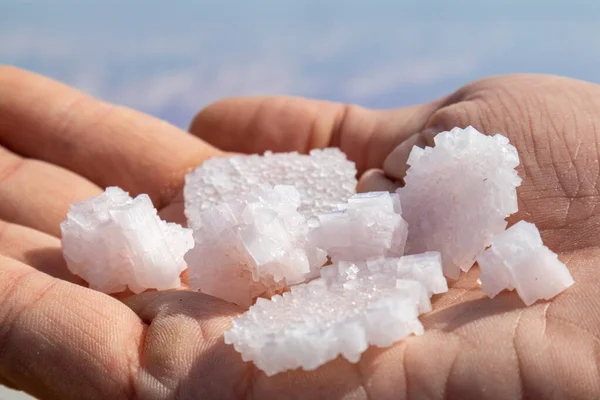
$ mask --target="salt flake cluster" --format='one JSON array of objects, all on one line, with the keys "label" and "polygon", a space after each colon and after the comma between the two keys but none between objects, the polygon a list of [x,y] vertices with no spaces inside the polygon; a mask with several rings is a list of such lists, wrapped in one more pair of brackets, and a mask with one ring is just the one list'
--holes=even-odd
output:
[{"label": "salt flake cluster", "polygon": [[318,276],[318,268],[326,262],[326,253],[309,244],[308,237],[309,228],[306,219],[297,211],[301,203],[300,195],[294,186],[278,185],[273,188],[266,183],[251,188],[249,192],[228,199],[209,209],[204,210],[196,215],[199,228],[194,231],[195,247],[185,256],[190,272],[190,286],[203,292],[226,300],[247,308],[252,304],[252,300],[261,295],[275,292],[293,284],[304,282],[308,278]]},{"label": "salt flake cluster", "polygon": [[572,285],[574,282],[566,266],[558,260],[557,255],[543,245],[539,231],[535,225],[524,221],[520,221],[493,239],[491,247],[482,253],[476,260],[481,269],[480,280],[483,290],[491,299],[504,289],[511,290],[515,289],[520,297],[526,305],[530,305],[540,299],[550,299]]},{"label": "salt flake cluster", "polygon": [[464,129],[457,128],[438,134],[435,138],[435,147],[413,147],[408,159],[409,168],[405,178],[405,186],[397,190],[404,211],[403,215],[410,227],[406,247],[406,254],[415,254],[427,251],[441,251],[445,275],[453,279],[458,279],[461,270],[468,271],[474,263],[477,257],[491,242],[493,237],[506,229],[506,217],[518,210],[516,189],[522,181],[514,168],[520,163],[517,151],[504,136],[497,134],[490,136],[481,134],[471,126]]},{"label": "salt flake cluster", "polygon": [[383,256],[403,256],[408,230],[407,222],[402,218],[402,209],[397,195],[386,192],[371,192],[353,195],[346,203],[338,206],[339,210],[317,216],[318,220],[310,234],[311,242],[320,248],[326,250],[332,261],[336,262],[341,260],[350,261],[363,261],[373,257]]},{"label": "salt flake cluster", "polygon": [[225,342],[233,344],[244,360],[251,360],[268,375],[299,367],[310,370],[341,355],[352,362],[357,362],[369,345],[387,346],[411,334],[423,334],[423,328],[418,319],[418,314],[431,311],[430,297],[434,294],[446,292],[448,288],[442,270],[440,253],[434,252],[397,258],[388,255],[402,253],[406,236],[406,223],[402,218],[397,195],[386,192],[375,192],[352,196],[345,205],[339,205],[340,211],[322,215],[311,233],[311,242],[327,251],[333,263],[320,269],[321,277],[309,283],[291,287],[291,292],[272,297],[270,301],[261,299],[246,313],[234,320],[232,329],[225,333]]},{"label": "salt flake cluster", "polygon": [[[233,327],[225,333],[225,341],[235,347],[245,361],[252,361],[268,375],[300,367],[306,370],[311,370],[341,355],[351,362],[357,362],[362,354],[370,345],[385,347],[412,334],[423,335],[423,327],[418,318],[419,313],[431,310],[429,292],[418,280],[408,279],[414,276],[419,276],[438,290],[444,290],[439,281],[443,278],[439,254],[423,255],[427,262],[417,258],[389,260],[380,258],[362,266],[348,263],[326,267],[337,272],[335,278],[331,277],[292,287],[290,292],[274,296],[269,300],[259,299],[248,311],[233,321]],[[427,273],[431,273],[430,277],[423,276]]]},{"label": "salt flake cluster", "polygon": [[181,287],[180,274],[186,267],[183,255],[194,246],[192,231],[175,224],[160,220],[150,199],[145,193],[133,199],[124,191],[116,187],[109,187],[102,195],[70,205],[66,220],[61,223],[63,255],[70,271],[86,280],[91,288],[107,293],[123,292],[127,287],[136,294],[148,289],[166,290]]},{"label": "salt flake cluster", "polygon": [[343,152],[336,148],[312,150],[308,156],[296,153],[275,153],[267,152],[263,155],[236,156],[225,158],[216,158],[205,161],[200,167],[186,176],[184,189],[185,213],[190,227],[196,229],[200,227],[200,213],[205,210],[248,191],[257,184],[282,185],[293,185],[300,193],[301,203],[298,211],[309,220],[321,213],[335,210],[338,204],[344,202],[356,191],[356,169],[354,163],[348,160]]},{"label": "salt flake cluster", "polygon": [[[442,272],[440,252],[427,252],[422,254],[405,256],[398,258],[375,257],[361,262],[355,262],[343,261],[323,267],[321,271],[322,278],[326,284],[341,284],[358,278],[381,275],[386,276],[392,276],[398,279],[417,281],[422,286],[423,294],[428,298],[435,294],[440,294],[448,291],[447,282]],[[430,303],[424,301],[420,304],[421,312],[430,312]]]}]

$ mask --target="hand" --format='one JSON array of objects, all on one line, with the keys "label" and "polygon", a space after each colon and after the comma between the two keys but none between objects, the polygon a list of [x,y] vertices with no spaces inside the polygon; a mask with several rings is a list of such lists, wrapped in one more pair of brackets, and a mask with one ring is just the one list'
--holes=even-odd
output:
[{"label": "hand", "polygon": [[[521,219],[533,222],[540,228],[544,242],[566,262],[576,282],[574,286],[551,301],[524,308],[515,293],[504,293],[492,300],[485,298],[476,282],[478,272],[476,267],[452,285],[448,293],[433,298],[434,311],[422,318],[426,331],[424,337],[412,337],[388,349],[370,349],[355,368],[347,371],[344,378],[335,378],[336,369],[347,365],[338,361],[322,369],[321,376],[330,382],[329,390],[347,391],[372,398],[519,398],[590,398],[599,396],[597,342],[600,329],[598,251],[600,232],[599,132],[600,128],[600,85],[551,76],[516,75],[484,79],[468,85],[448,96],[428,104],[395,110],[373,111],[358,107],[291,98],[247,98],[222,100],[201,111],[191,125],[191,132],[223,150],[255,153],[267,150],[304,152],[313,147],[339,146],[355,161],[362,175],[358,188],[364,190],[389,190],[399,185],[406,170],[406,160],[412,146],[430,144],[436,132],[472,125],[483,132],[506,134],[520,153],[519,175],[525,179],[518,191],[520,211],[509,219],[509,225]],[[294,377],[306,380],[317,375],[295,373]]]},{"label": "hand", "polygon": [[[433,300],[436,310],[422,319],[428,331],[421,337],[411,337],[387,349],[370,348],[356,366],[338,358],[313,372],[294,371],[268,378],[222,342],[222,334],[239,308],[202,294],[187,291],[151,292],[118,300],[75,284],[61,259],[58,229],[70,202],[96,195],[107,185],[118,185],[134,194],[148,192],[163,215],[176,215],[181,206],[175,199],[187,169],[220,152],[197,139],[159,121],[130,110],[101,103],[39,76],[5,67],[0,70],[0,187],[0,255],[0,378],[5,383],[44,398],[255,398],[425,397],[504,397],[549,395],[591,397],[598,392],[594,334],[600,326],[594,261],[598,255],[591,244],[597,229],[595,212],[597,164],[594,127],[600,126],[597,114],[600,104],[591,104],[600,92],[594,85],[554,78],[506,78],[478,83],[448,100],[409,109],[381,112],[297,99],[238,99],[218,103],[199,113],[191,131],[231,151],[298,150],[338,143],[358,164],[360,169],[382,166],[389,151],[434,121],[457,125],[471,123],[482,130],[505,132],[520,151],[526,178],[519,194],[525,218],[538,224],[548,245],[567,261],[577,284],[554,300],[525,309],[513,293],[505,293],[493,300],[485,299],[475,284],[476,270],[456,282],[448,293]],[[252,142],[255,148],[228,146],[224,137]],[[481,91],[488,100],[477,100],[472,110],[467,100]],[[512,100],[499,109],[485,104],[501,98]],[[531,97],[539,100],[527,109],[521,102]],[[507,121],[507,116],[518,111],[524,116]],[[563,122],[574,124],[573,129],[562,130]],[[554,138],[546,143],[539,134]],[[569,148],[572,139],[581,145]]]}]

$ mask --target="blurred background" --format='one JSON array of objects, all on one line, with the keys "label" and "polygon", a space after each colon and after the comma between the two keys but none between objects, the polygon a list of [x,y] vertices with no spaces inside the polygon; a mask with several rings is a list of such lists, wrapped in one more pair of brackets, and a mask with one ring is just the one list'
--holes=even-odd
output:
[{"label": "blurred background", "polygon": [[[228,96],[263,94],[287,94],[356,103],[366,106],[388,108],[431,100],[475,79],[495,74],[529,72],[559,74],[600,83],[600,2],[596,0],[453,0],[343,0],[223,0],[210,2],[199,0],[162,1],[154,0],[54,0],[0,1],[0,63],[18,66],[52,77],[105,100],[139,109],[186,129],[196,111],[216,99]],[[0,399],[22,398],[0,388]]]},{"label": "blurred background", "polygon": [[259,0],[183,1],[72,0],[0,1],[0,62],[15,65],[47,75],[106,100],[130,106],[186,127],[197,110],[212,101],[226,96],[260,94],[286,94],[320,98],[386,108],[426,101],[445,94],[474,79],[490,75],[514,72],[552,73],[600,82],[600,3],[596,0],[563,1],[551,0],[453,0],[361,0]]}]

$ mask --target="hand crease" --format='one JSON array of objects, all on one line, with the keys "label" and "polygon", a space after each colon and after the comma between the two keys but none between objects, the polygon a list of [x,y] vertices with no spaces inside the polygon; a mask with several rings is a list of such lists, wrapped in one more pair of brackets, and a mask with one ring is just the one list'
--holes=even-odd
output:
[{"label": "hand crease", "polygon": [[364,394],[366,400],[371,400],[369,393],[365,384],[365,377],[360,367],[360,363],[356,363],[354,364],[353,364],[355,372],[358,378],[358,380],[360,384],[360,388]]},{"label": "hand crease", "polygon": [[65,107],[59,115],[62,122],[56,129],[57,135],[59,137],[63,137],[66,132],[68,131],[69,127],[72,122],[72,118],[75,114],[75,109],[83,102],[88,99],[88,96],[82,93],[77,94],[79,95],[74,96],[73,100]]},{"label": "hand crease", "polygon": [[586,333],[591,336],[594,340],[596,342],[600,345],[600,335],[596,334],[585,328],[577,324],[577,323],[561,317],[557,315],[553,315],[553,318],[570,325]]},{"label": "hand crease", "polygon": [[28,159],[23,158],[19,156],[15,156],[16,159],[3,169],[2,173],[0,173],[0,184],[4,183],[14,176],[28,163]]},{"label": "hand crease", "polygon": [[245,394],[246,392],[245,400],[255,400],[254,392],[254,388],[258,370],[257,369],[253,362],[249,362],[247,365],[246,377],[247,375]]},{"label": "hand crease", "polygon": [[[468,293],[477,288],[480,286],[476,281],[471,287],[464,289],[455,297],[451,298],[449,302],[451,304],[453,304],[463,297]],[[460,289],[454,289],[457,290],[462,290]]]},{"label": "hand crease", "polygon": [[409,386],[409,382],[408,371],[406,362],[407,356],[407,351],[408,345],[406,342],[402,351],[402,365],[404,380],[404,389],[405,387],[404,399],[408,399],[409,393],[410,393]]},{"label": "hand crease", "polygon": [[330,139],[329,146],[336,147],[341,147],[342,137],[342,132],[345,131],[345,126],[349,118],[349,115],[353,106],[349,104],[344,104],[337,118],[337,122],[334,126],[332,134]]},{"label": "hand crease", "polygon": [[516,339],[517,333],[522,317],[526,310],[524,309],[519,312],[517,317],[513,328],[512,341],[513,347],[515,354],[517,365],[517,375],[519,378],[519,387],[520,399],[524,398],[524,387],[522,373],[522,368],[518,350],[517,349]]},{"label": "hand crease", "polygon": [[544,336],[546,332],[547,322],[547,313],[549,308],[552,303],[550,302],[548,302],[543,309],[542,315],[543,321],[543,325],[542,329],[541,336]]},{"label": "hand crease", "polygon": [[[445,385],[444,384],[444,389],[443,398],[448,398],[449,387],[451,379],[451,377],[460,353],[460,343],[459,345],[459,350],[456,351],[449,369]],[[462,336],[455,332],[450,332],[459,339],[459,341],[465,340]]]},{"label": "hand crease", "polygon": [[[17,321],[21,319],[22,315],[28,312],[42,299],[46,296],[46,294],[60,282],[59,280],[52,280],[47,286],[38,292],[39,294],[28,303],[12,309],[2,318],[2,326],[6,326],[6,330],[4,333],[0,333],[0,361],[2,356],[5,351],[5,347],[16,325]],[[23,287],[19,284],[27,279],[32,275],[40,273],[36,270],[32,270],[21,274],[13,280],[11,284],[7,285],[5,295],[0,303],[4,303],[17,289]]]}]

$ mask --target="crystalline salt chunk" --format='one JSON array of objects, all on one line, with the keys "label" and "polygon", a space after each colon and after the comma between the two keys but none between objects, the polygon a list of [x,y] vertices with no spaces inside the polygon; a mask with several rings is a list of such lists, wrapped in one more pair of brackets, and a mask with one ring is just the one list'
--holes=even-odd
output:
[{"label": "crystalline salt chunk", "polygon": [[525,304],[530,305],[539,299],[550,299],[572,285],[574,282],[566,266],[558,260],[557,255],[543,245],[539,232],[535,225],[524,221],[520,221],[504,232],[494,237],[491,247],[483,252],[477,259],[481,270],[480,277],[483,291],[490,297],[494,297],[501,291],[505,289],[511,290],[515,289]]},{"label": "crystalline salt chunk", "polygon": [[185,212],[190,227],[196,229],[200,227],[200,213],[204,210],[248,191],[257,184],[282,185],[294,185],[300,194],[299,212],[307,219],[312,219],[318,214],[334,210],[339,203],[347,200],[356,191],[356,169],[354,163],[347,160],[344,154],[337,147],[320,150],[312,150],[309,155],[301,155],[297,153],[267,153],[263,156],[255,155],[211,159],[206,161],[198,168],[186,176],[186,183],[184,188]]},{"label": "crystalline salt chunk", "polygon": [[233,345],[245,361],[252,361],[269,376],[287,370],[299,368],[312,370],[341,354],[351,362],[357,362],[369,345],[385,347],[413,333],[420,335],[424,330],[418,319],[418,302],[422,297],[421,286],[417,281],[395,279],[395,272],[388,275],[381,273],[368,275],[342,283],[326,283],[321,279],[292,287],[290,292],[275,296],[269,301],[260,299],[245,313],[236,318],[231,329],[225,332],[225,342]]},{"label": "crystalline salt chunk", "polygon": [[70,271],[86,280],[91,288],[108,293],[115,293],[125,290],[127,286],[132,292],[137,293],[150,289],[164,290],[179,287],[181,283],[179,276],[186,266],[183,256],[193,245],[192,230],[160,220],[150,198],[144,194],[132,199],[126,192],[116,187],[109,187],[103,194],[71,205],[66,220],[61,223],[63,254]]},{"label": "crystalline salt chunk", "polygon": [[310,241],[320,248],[326,250],[332,261],[364,261],[370,258],[380,256],[399,256],[403,255],[408,229],[407,224],[402,217],[402,211],[397,195],[386,192],[370,192],[353,195],[345,204],[338,206],[339,210],[330,213],[319,215],[319,223],[310,233]]},{"label": "crystalline salt chunk", "polygon": [[184,256],[190,271],[190,286],[203,292],[237,304],[244,307],[249,307],[253,299],[261,295],[275,292],[289,285],[303,282],[310,277],[318,276],[318,268],[326,262],[326,254],[308,243],[308,229],[307,221],[297,210],[301,202],[299,192],[293,186],[279,185],[273,188],[265,183],[249,187],[249,191],[228,199],[211,208],[206,209],[196,215],[198,228],[194,230],[195,247]]},{"label": "crystalline salt chunk", "polygon": [[505,136],[497,134],[493,136],[483,135],[472,127],[464,129],[456,128],[448,132],[439,133],[435,138],[435,147],[413,148],[408,160],[410,167],[405,178],[405,186],[397,190],[402,204],[404,219],[408,222],[409,230],[405,253],[412,254],[433,251],[441,251],[445,275],[456,280],[462,270],[467,271],[473,264],[476,258],[491,242],[492,238],[506,229],[505,217],[517,211],[516,187],[522,182],[514,168],[519,164],[518,153]]},{"label": "crystalline salt chunk", "polygon": [[327,285],[336,284],[349,285],[352,281],[363,278],[374,279],[398,279],[406,282],[410,280],[418,282],[423,289],[419,291],[421,298],[415,300],[419,305],[420,313],[431,311],[431,305],[428,299],[434,294],[446,293],[449,289],[442,270],[441,259],[439,252],[428,252],[423,254],[406,256],[399,258],[386,258],[382,257],[372,258],[363,262],[352,262],[342,261],[323,267],[320,272],[323,280]]}]

